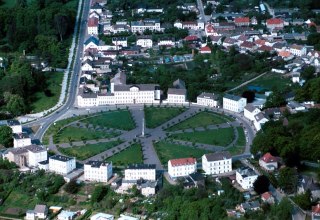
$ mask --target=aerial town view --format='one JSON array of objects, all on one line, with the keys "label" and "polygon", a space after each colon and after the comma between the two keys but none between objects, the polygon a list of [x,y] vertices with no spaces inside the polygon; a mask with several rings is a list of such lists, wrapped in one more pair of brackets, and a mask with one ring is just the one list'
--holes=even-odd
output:
[{"label": "aerial town view", "polygon": [[109,220],[142,220],[146,219],[171,220],[269,219],[280,220],[320,220],[320,0],[0,0],[0,219]]}]

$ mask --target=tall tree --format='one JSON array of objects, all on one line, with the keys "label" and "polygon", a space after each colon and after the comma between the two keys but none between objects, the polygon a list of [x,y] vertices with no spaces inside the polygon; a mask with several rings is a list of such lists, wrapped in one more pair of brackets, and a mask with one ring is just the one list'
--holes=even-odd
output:
[{"label": "tall tree", "polygon": [[63,41],[63,38],[67,32],[68,26],[68,20],[67,16],[61,13],[57,14],[56,14],[54,18],[54,21],[56,29],[60,37],[60,41]]},{"label": "tall tree", "polygon": [[12,134],[13,136],[12,129],[8,126],[1,126],[0,129],[0,144],[4,146],[5,147],[12,147],[13,145],[13,141]]},{"label": "tall tree", "polygon": [[262,176],[259,176],[253,184],[254,190],[259,194],[261,194],[265,192],[269,191],[269,187],[270,183],[269,179],[264,175],[260,175]]}]

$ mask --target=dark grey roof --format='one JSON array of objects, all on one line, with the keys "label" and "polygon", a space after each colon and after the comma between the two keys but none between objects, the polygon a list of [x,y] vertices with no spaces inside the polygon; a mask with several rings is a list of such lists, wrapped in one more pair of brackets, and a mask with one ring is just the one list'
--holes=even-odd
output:
[{"label": "dark grey roof", "polygon": [[74,158],[61,155],[54,155],[52,156],[48,159],[58,160],[64,162],[69,161],[74,159]]},{"label": "dark grey roof", "polygon": [[116,85],[126,84],[126,74],[122,72],[118,72],[111,80],[110,82],[115,84]]},{"label": "dark grey roof", "polygon": [[214,93],[206,93],[204,92],[202,93],[197,97],[200,98],[213,99],[213,100],[218,98],[217,97]]},{"label": "dark grey roof", "polygon": [[260,112],[254,116],[256,121],[258,122],[265,118],[265,119],[269,119],[261,112]]},{"label": "dark grey roof", "polygon": [[36,205],[34,211],[36,213],[46,213],[47,209],[46,205]]},{"label": "dark grey roof", "polygon": [[14,139],[22,139],[29,138],[29,135],[27,133],[23,132],[21,133],[16,133],[12,136],[14,136]]},{"label": "dark grey roof", "polygon": [[245,107],[246,110],[250,112],[252,112],[257,108],[251,104],[247,104]]},{"label": "dark grey roof", "polygon": [[79,91],[79,95],[83,98],[97,98],[97,93],[92,92],[91,90],[87,90],[83,88],[80,88]]},{"label": "dark grey roof", "polygon": [[154,164],[132,164],[128,165],[127,169],[156,169],[156,165]]},{"label": "dark grey roof", "polygon": [[208,161],[210,162],[215,161],[229,159],[231,158],[231,154],[228,152],[217,152],[215,153],[205,154],[205,156],[207,160]]},{"label": "dark grey roof", "polygon": [[257,175],[254,171],[254,170],[248,167],[244,167],[237,169],[236,173],[237,172],[243,177],[245,177]]},{"label": "dark grey roof", "polygon": [[223,97],[229,99],[236,101],[239,101],[242,97],[234,95],[228,94],[227,94]]},{"label": "dark grey roof", "polygon": [[186,89],[179,89],[173,88],[169,88],[167,94],[169,95],[170,94],[181,95],[185,95],[186,93]]},{"label": "dark grey roof", "polygon": [[179,89],[185,89],[186,88],[185,83],[183,80],[179,79],[175,80],[173,83],[173,87]]},{"label": "dark grey roof", "polygon": [[293,109],[303,106],[301,104],[295,101],[291,101],[286,105],[290,108]]},{"label": "dark grey roof", "polygon": [[8,127],[9,126],[20,125],[20,122],[17,120],[7,120]]},{"label": "dark grey roof", "polygon": [[43,147],[38,145],[33,145],[35,144],[31,145],[28,145],[30,146],[22,147],[32,152],[36,153],[37,152],[42,152],[47,150]]},{"label": "dark grey roof", "polygon": [[189,174],[190,178],[194,181],[196,182],[199,181],[204,181],[204,177],[203,174],[196,172],[195,173]]},{"label": "dark grey roof", "polygon": [[48,158],[47,160],[45,160],[38,163],[42,165],[47,165],[49,162]]},{"label": "dark grey roof", "polygon": [[303,177],[301,181],[301,188],[302,186],[304,190],[308,190],[308,188],[311,192],[312,191],[320,190],[320,188],[319,184],[315,183],[312,177],[304,176]]},{"label": "dark grey roof", "polygon": [[100,161],[89,161],[85,164],[87,165],[91,165],[89,166],[99,168],[101,166],[106,166],[110,164]]},{"label": "dark grey roof", "polygon": [[130,91],[130,88],[135,87],[139,88],[139,90],[144,91],[152,91],[156,90],[156,87],[160,86],[157,84],[138,84],[136,85],[115,85],[114,87],[114,91]]}]

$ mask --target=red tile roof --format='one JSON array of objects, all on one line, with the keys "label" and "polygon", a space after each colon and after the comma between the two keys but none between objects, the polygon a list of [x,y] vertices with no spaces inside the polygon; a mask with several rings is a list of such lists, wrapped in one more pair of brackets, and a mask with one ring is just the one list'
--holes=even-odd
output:
[{"label": "red tile roof", "polygon": [[215,32],[215,29],[212,24],[208,24],[206,27],[206,31],[209,33],[211,33]]},{"label": "red tile roof", "polygon": [[312,206],[312,213],[315,213],[320,214],[320,204],[315,205],[317,206]]},{"label": "red tile roof", "polygon": [[203,52],[211,52],[211,51],[210,47],[206,46],[204,47],[203,47],[200,49],[202,53]]},{"label": "red tile roof", "polygon": [[198,37],[194,35],[192,35],[185,37],[185,40],[188,41],[194,41],[198,39]]},{"label": "red tile roof", "polygon": [[261,197],[263,200],[267,200],[271,198],[272,196],[273,195],[269,192],[266,192],[262,194],[261,193]]},{"label": "red tile roof", "polygon": [[260,45],[265,45],[266,41],[266,40],[261,39],[257,39],[255,42],[255,44]]},{"label": "red tile roof", "polygon": [[245,41],[240,45],[240,47],[249,48],[253,48],[255,45],[253,42]]},{"label": "red tile roof", "polygon": [[261,46],[261,48],[260,46],[258,50],[261,51],[270,51],[268,52],[272,51],[272,47],[264,45]]},{"label": "red tile roof", "polygon": [[191,165],[196,163],[196,159],[194,158],[181,158],[179,159],[173,159],[169,161],[173,167],[176,166]]},{"label": "red tile roof", "polygon": [[285,22],[281,19],[277,18],[270,18],[272,19],[268,19],[266,23],[268,24],[266,25],[277,25],[282,24]]},{"label": "red tile roof", "polygon": [[98,26],[98,22],[99,22],[98,18],[94,17],[90,17],[92,18],[89,18],[88,23],[88,27],[97,27]]},{"label": "red tile roof", "polygon": [[250,23],[250,21],[249,17],[238,17],[234,19],[234,22],[237,23]]},{"label": "red tile roof", "polygon": [[274,162],[278,162],[277,161],[276,157],[272,156],[270,153],[266,153],[266,154],[262,156],[261,160],[262,160],[266,163]]}]

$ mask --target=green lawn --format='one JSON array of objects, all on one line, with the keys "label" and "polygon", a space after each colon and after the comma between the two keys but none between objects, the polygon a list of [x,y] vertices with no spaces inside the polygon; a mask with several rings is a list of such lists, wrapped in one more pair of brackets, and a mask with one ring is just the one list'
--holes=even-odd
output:
[{"label": "green lawn", "polygon": [[232,156],[242,154],[244,150],[244,147],[237,146],[233,146],[227,149],[227,150]]},{"label": "green lawn", "polygon": [[280,75],[280,74],[273,73],[269,73],[255,80],[248,85],[249,87],[250,85],[259,86],[269,90],[273,89],[274,87],[278,89],[282,89],[286,87],[286,85],[290,84],[291,83],[290,78],[286,78]]},{"label": "green lawn", "polygon": [[195,148],[190,147],[181,145],[173,144],[168,142],[162,141],[161,141],[154,144],[155,149],[157,153],[162,164],[165,165],[167,164],[168,160],[173,159],[181,158],[190,157],[200,158],[203,154],[209,153],[209,152],[203,149]]},{"label": "green lawn", "polygon": [[141,146],[140,144],[134,144],[125,150],[110,157],[105,160],[108,161],[112,161],[113,165],[118,166],[122,166],[130,164],[139,163],[143,163],[143,156]]},{"label": "green lawn", "polygon": [[119,132],[111,132],[95,131],[88,129],[84,128],[72,127],[65,127],[55,135],[53,137],[54,143],[67,143],[75,141],[92,140],[100,139],[105,138],[110,138],[115,137],[119,135]]},{"label": "green lawn", "polygon": [[97,116],[82,120],[83,123],[93,124],[94,126],[99,125],[97,126],[108,127],[124,130],[131,130],[135,128],[135,124],[132,118],[131,113],[127,110],[122,110],[120,111],[112,111],[103,113]]},{"label": "green lawn", "polygon": [[239,137],[238,135],[238,139],[236,143],[236,146],[243,147],[246,145],[246,140],[243,128],[242,127],[238,127],[236,128],[238,132]]},{"label": "green lawn", "polygon": [[44,74],[48,77],[47,84],[48,85],[47,90],[50,90],[51,94],[52,95],[48,96],[43,92],[37,92],[30,98],[33,100],[31,105],[31,109],[33,113],[40,112],[44,110],[47,110],[56,105],[59,100],[60,95],[61,91],[61,85],[63,77],[63,73],[61,72],[48,72]]},{"label": "green lawn", "polygon": [[[18,191],[13,190],[5,201],[3,205],[1,206],[0,207],[0,212],[5,214],[5,211],[9,208],[18,208],[25,212],[26,210],[30,209],[34,209],[34,207],[37,203],[38,201],[36,197],[34,196],[31,197],[25,194]],[[18,217],[19,214],[20,213],[16,213]]]},{"label": "green lawn", "polygon": [[190,128],[205,127],[208,125],[214,125],[224,123],[228,122],[227,121],[223,115],[219,115],[214,113],[208,112],[200,112],[194,116],[185,120],[180,123],[173,126],[167,129],[169,131],[174,131],[186,129]]},{"label": "green lawn", "polygon": [[100,153],[116,146],[120,144],[122,142],[120,141],[112,141],[112,142],[93,144],[88,144],[83,146],[66,148],[61,148],[60,146],[59,151],[62,153],[68,156],[75,157],[79,160],[84,160]]},{"label": "green lawn", "polygon": [[220,146],[226,146],[232,142],[234,138],[234,133],[233,128],[228,127],[230,128],[222,128],[213,130],[201,131],[197,131],[189,133],[190,132],[186,133],[175,134],[171,135],[170,138],[198,143],[208,144]]},{"label": "green lawn", "polygon": [[146,127],[150,128],[154,128],[159,126],[169,120],[180,114],[186,110],[182,108],[171,108],[167,107],[163,108],[159,107],[145,107],[144,110],[146,122]]}]

